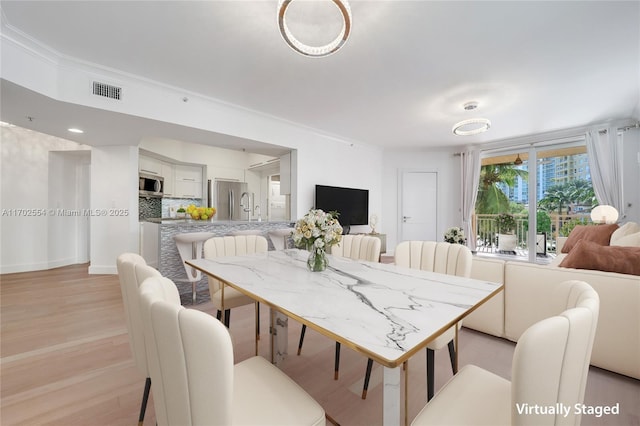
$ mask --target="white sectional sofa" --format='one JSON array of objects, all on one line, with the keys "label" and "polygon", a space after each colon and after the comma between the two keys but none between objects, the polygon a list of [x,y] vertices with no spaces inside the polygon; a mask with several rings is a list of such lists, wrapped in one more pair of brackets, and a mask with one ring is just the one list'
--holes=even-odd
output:
[{"label": "white sectional sofa", "polygon": [[488,302],[465,319],[463,326],[489,334],[508,339],[515,342],[528,327],[540,320],[558,313],[557,302],[554,297],[554,289],[558,283],[568,280],[580,280],[588,283],[598,292],[600,299],[600,310],[598,326],[591,361],[592,365],[635,378],[640,380],[640,276],[590,270],[564,268],[550,265],[540,265],[523,262],[501,260],[474,256],[471,277],[505,284],[504,292]]}]

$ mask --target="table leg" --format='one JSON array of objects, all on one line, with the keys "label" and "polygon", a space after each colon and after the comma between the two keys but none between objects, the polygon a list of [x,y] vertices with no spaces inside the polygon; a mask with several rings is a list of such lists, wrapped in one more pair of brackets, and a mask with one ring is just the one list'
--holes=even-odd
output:
[{"label": "table leg", "polygon": [[284,360],[288,354],[287,348],[288,346],[288,317],[285,315],[270,308],[270,323],[271,345],[271,362],[276,366]]},{"label": "table leg", "polygon": [[399,367],[395,368],[383,367],[383,425],[388,426],[400,426],[401,410],[401,405],[400,401],[401,397],[401,389],[400,385],[401,377],[401,371]]}]

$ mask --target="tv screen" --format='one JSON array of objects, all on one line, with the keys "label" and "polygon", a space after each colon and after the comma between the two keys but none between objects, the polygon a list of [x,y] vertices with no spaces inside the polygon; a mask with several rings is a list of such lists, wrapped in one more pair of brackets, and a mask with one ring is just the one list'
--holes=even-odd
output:
[{"label": "tv screen", "polygon": [[345,226],[356,225],[364,225],[368,224],[368,204],[369,192],[368,190],[328,186],[316,185],[315,192],[315,209],[321,209],[326,212],[336,211],[340,213],[338,219],[341,225]]}]

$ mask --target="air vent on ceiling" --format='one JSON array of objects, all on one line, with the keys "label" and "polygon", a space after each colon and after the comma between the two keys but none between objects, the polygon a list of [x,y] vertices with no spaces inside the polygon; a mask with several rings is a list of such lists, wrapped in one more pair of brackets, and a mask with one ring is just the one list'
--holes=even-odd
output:
[{"label": "air vent on ceiling", "polygon": [[107,84],[94,81],[93,84],[93,94],[96,95],[118,100],[120,100],[121,96],[122,88]]}]

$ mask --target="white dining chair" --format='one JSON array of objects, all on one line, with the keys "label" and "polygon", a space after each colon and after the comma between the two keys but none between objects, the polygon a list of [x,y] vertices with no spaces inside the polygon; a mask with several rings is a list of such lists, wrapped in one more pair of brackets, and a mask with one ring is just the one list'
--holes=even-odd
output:
[{"label": "white dining chair", "polygon": [[[469,278],[471,273],[472,259],[472,253],[466,246],[444,242],[422,241],[405,241],[397,244],[394,255],[396,265],[411,268]],[[426,351],[427,375],[427,400],[433,397],[435,386],[435,352],[447,345],[449,353],[453,374],[457,374],[457,358],[455,344],[454,344],[456,328],[451,327],[427,345]],[[373,360],[369,359],[366,370],[362,396],[362,400],[366,398],[373,365]],[[463,322],[458,322],[457,327],[461,328]]]},{"label": "white dining chair", "polygon": [[[204,242],[204,259],[212,259],[220,257],[238,256],[257,253],[266,253],[268,250],[268,242],[264,236],[251,234],[249,235],[242,235],[218,237],[213,237]],[[211,300],[215,309],[217,310],[217,318],[221,319],[223,305],[224,307],[224,323],[228,328],[230,324],[230,310],[237,307],[256,303],[256,336],[259,336],[259,304],[251,298],[228,286],[224,288],[224,301],[223,299],[222,284],[216,279],[212,277],[208,277],[208,281]]]},{"label": "white dining chair", "polygon": [[[583,405],[590,360],[599,315],[599,297],[590,285],[581,281],[567,281],[558,285],[553,302],[559,302],[564,308],[563,312],[534,324],[523,333],[516,345],[512,365],[511,382],[486,370],[473,365],[467,365],[441,388],[432,400],[423,408],[412,422],[412,426],[435,425],[520,425],[525,426],[580,425],[581,412],[574,407]],[[568,412],[545,414],[546,410],[534,411],[532,407],[566,407]]]},{"label": "white dining chair", "polygon": [[[331,255],[336,256],[349,258],[355,260],[363,260],[373,262],[379,262],[380,258],[381,240],[376,237],[365,235],[343,235],[340,243],[331,247]],[[334,379],[337,380],[339,376],[339,371],[341,344],[336,341],[335,346],[334,371]],[[297,355],[301,354],[303,344],[307,326],[303,324],[302,327],[298,346]]]},{"label": "white dining chair", "polygon": [[139,424],[143,424],[151,385],[151,381],[148,367],[146,346],[145,345],[144,330],[140,311],[139,296],[139,285],[142,281],[138,279],[138,274],[136,274],[136,268],[147,276],[161,276],[160,272],[147,265],[144,259],[139,255],[135,253],[124,253],[117,257],[117,269],[125,313],[130,346],[135,364],[138,370],[145,378],[145,383],[139,417]]},{"label": "white dining chair", "polygon": [[255,356],[234,365],[232,341],[227,328],[223,324],[204,312],[185,308],[166,297],[168,284],[165,279],[151,278],[143,282],[140,291],[147,332],[152,335],[157,368],[151,370],[153,381],[162,382],[162,400],[155,406],[163,412],[158,418],[158,425],[225,425],[322,425],[326,423],[324,410],[312,397],[279,369],[261,357]]}]

